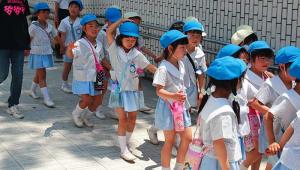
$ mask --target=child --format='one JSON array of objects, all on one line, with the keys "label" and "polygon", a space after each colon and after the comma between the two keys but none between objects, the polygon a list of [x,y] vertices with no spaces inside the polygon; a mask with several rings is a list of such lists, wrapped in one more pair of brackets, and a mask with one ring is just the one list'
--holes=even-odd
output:
[{"label": "child", "polygon": [[[290,65],[295,59],[295,58],[300,56],[300,49],[297,48],[292,46],[288,46],[281,49],[277,52],[275,59],[275,64],[279,64],[279,75],[268,79],[264,82],[259,90],[255,96],[255,98],[253,102],[252,103],[252,107],[258,111],[259,113],[263,113],[264,117],[264,122],[267,123],[266,120],[269,109],[273,104],[276,99],[282,94],[286,92],[290,89],[292,88],[293,80],[293,78],[289,75],[288,70],[288,69]],[[268,121],[268,124],[265,124],[265,128],[268,135],[268,131],[272,131],[273,130],[272,125],[272,121]],[[272,165],[277,161],[272,159],[274,159],[275,158],[271,158],[269,159],[268,160],[267,169],[271,169]],[[260,149],[263,153],[267,147],[267,145],[263,148]],[[269,142],[273,143],[274,139],[269,138]]]},{"label": "child", "polygon": [[240,90],[246,68],[246,64],[242,60],[234,58],[230,56],[219,58],[213,61],[206,73],[210,77],[209,88],[214,89],[211,94],[206,94],[204,97],[199,110],[200,112],[200,136],[202,137],[204,148],[207,148],[207,152],[203,157],[199,170],[219,170],[223,169],[239,170],[238,162],[242,159],[240,144],[238,137],[238,124],[240,121],[240,115],[239,104],[234,100],[231,105],[228,97],[232,94],[236,96],[239,88]]},{"label": "child", "polygon": [[238,27],[236,32],[232,35],[231,39],[231,43],[234,44],[241,46],[242,46],[247,50],[248,50],[248,46],[253,42],[257,41],[258,39],[258,38],[255,32],[253,31],[251,26],[247,25],[242,25]]},{"label": "child", "polygon": [[73,57],[73,77],[72,90],[74,94],[81,95],[81,99],[72,113],[72,117],[75,125],[78,127],[83,127],[84,124],[88,127],[93,127],[93,123],[89,119],[95,112],[97,107],[100,105],[101,101],[100,91],[95,89],[95,86],[97,71],[102,68],[99,68],[100,61],[105,62],[103,54],[102,44],[96,40],[97,35],[100,30],[97,20],[96,16],[92,14],[87,14],[81,19],[80,23],[83,31],[82,38],[75,42],[75,44],[71,44],[68,49],[67,56]]},{"label": "child", "polygon": [[250,62],[249,55],[249,54],[246,49],[240,46],[233,44],[229,44],[225,46],[218,52],[218,53],[216,57],[216,58],[220,58],[226,56],[231,56],[235,58],[238,58],[242,60],[247,64]]},{"label": "child", "polygon": [[54,108],[54,104],[49,95],[46,82],[46,68],[53,67],[53,62],[52,53],[53,51],[51,46],[53,43],[54,39],[59,40],[57,33],[54,27],[47,21],[49,17],[50,9],[47,3],[41,2],[35,4],[34,9],[35,10],[33,19],[32,23],[29,28],[29,32],[31,39],[31,48],[29,62],[29,68],[36,70],[35,76],[33,79],[32,85],[30,91],[30,96],[35,99],[39,98],[36,93],[37,86],[39,86],[43,95],[44,99],[44,104],[48,107]]},{"label": "child", "polygon": [[183,28],[183,31],[188,37],[187,53],[183,59],[186,71],[185,86],[187,89],[187,95],[188,101],[191,107],[196,108],[199,106],[203,97],[203,93],[200,92],[204,89],[205,84],[205,76],[204,74],[207,69],[206,63],[205,56],[204,52],[199,48],[199,45],[202,40],[202,35],[204,31],[204,28],[202,24],[198,22],[194,21],[186,22]]},{"label": "child", "polygon": [[272,106],[268,111],[268,116],[267,121],[270,121],[271,127],[270,125],[271,130],[268,129],[267,133],[270,140],[270,144],[267,150],[269,152],[276,152],[280,147],[276,142],[280,141],[283,132],[285,132],[288,128],[292,120],[296,118],[296,113],[300,108],[300,76],[299,72],[300,68],[300,58],[299,55],[291,65],[289,69],[289,73],[291,76],[296,78],[296,84],[294,88],[280,95],[275,101]]},{"label": "child", "polygon": [[[300,150],[300,142],[299,144],[300,138],[300,111],[298,111],[296,115],[298,116],[294,119],[286,130],[281,139],[279,143],[280,148],[282,151],[280,159],[276,164],[273,169],[274,170],[295,170],[299,169],[300,165],[299,158],[300,160],[300,154],[299,156]],[[298,74],[299,72],[300,70],[298,70]]]},{"label": "child", "polygon": [[72,92],[68,83],[68,77],[71,70],[73,60],[69,57],[65,55],[65,51],[69,44],[73,43],[79,39],[81,38],[82,30],[80,23],[80,17],[79,19],[80,12],[83,8],[83,4],[82,4],[81,0],[71,0],[69,3],[69,11],[70,15],[62,20],[58,28],[58,30],[60,34],[61,39],[60,48],[60,53],[63,54],[64,68],[63,67],[62,79],[63,81],[61,86],[61,90],[67,93],[71,93]]},{"label": "child", "polygon": [[243,83],[243,87],[241,91],[241,96],[244,96],[244,99],[247,100],[248,105],[250,106],[248,116],[250,125],[251,133],[245,137],[245,145],[247,153],[246,154],[246,160],[243,161],[241,165],[241,169],[248,168],[251,164],[251,168],[255,169],[259,169],[261,159],[261,155],[262,151],[259,152],[259,146],[265,145],[264,137],[262,121],[262,115],[252,107],[253,100],[259,89],[262,85],[264,81],[268,78],[274,76],[270,73],[266,71],[272,63],[272,60],[274,55],[273,51],[265,41],[256,41],[251,43],[248,49],[250,56],[250,67],[247,71],[245,76],[245,80]]},{"label": "child", "polygon": [[153,84],[156,88],[156,92],[159,97],[156,107],[155,114],[155,126],[163,131],[165,139],[164,145],[161,151],[161,160],[162,168],[166,170],[170,168],[171,151],[175,141],[176,133],[174,125],[179,122],[174,122],[173,114],[170,108],[175,103],[180,103],[182,106],[183,127],[183,131],[177,132],[180,136],[181,140],[178,150],[175,169],[184,169],[184,161],[186,152],[191,141],[191,135],[192,131],[191,127],[191,119],[187,109],[188,109],[188,102],[187,102],[184,84],[184,77],[185,71],[183,62],[181,61],[184,56],[186,52],[186,46],[188,42],[187,36],[177,30],[172,30],[163,34],[161,38],[160,37],[160,42],[164,50],[163,54],[165,59],[161,63],[159,67],[154,76]]},{"label": "child", "polygon": [[[104,55],[107,61],[110,61],[110,59],[108,51],[109,46],[107,40],[107,33],[106,33],[109,26],[118,21],[122,16],[122,14],[120,8],[114,7],[110,7],[106,9],[105,14],[105,21],[106,23],[102,28],[97,37],[97,40],[101,42],[103,46]],[[102,92],[101,97],[103,101],[103,99],[105,94],[108,86],[108,81],[110,78],[109,70],[111,70],[111,66],[109,62],[106,66],[105,64],[104,66],[106,73],[106,78],[104,82],[105,88]],[[98,106],[96,113],[96,117],[97,117],[100,119],[104,119],[106,118],[105,114],[101,111],[101,105]],[[117,116],[115,112],[109,112],[110,117],[114,119],[118,119],[118,114]],[[114,33],[114,35],[115,37],[120,34],[118,28]]]},{"label": "child", "polygon": [[[111,108],[115,108],[115,110],[118,114],[119,121],[118,130],[118,137],[121,150],[121,158],[127,161],[132,162],[136,157],[128,150],[127,145],[130,138],[135,127],[135,123],[137,114],[137,111],[141,108],[140,103],[141,98],[140,98],[138,85],[139,81],[138,70],[145,69],[154,74],[156,67],[149,62],[144,55],[137,50],[138,45],[137,41],[139,36],[139,30],[138,26],[132,22],[125,22],[131,20],[125,19],[121,19],[114,23],[108,28],[107,32],[107,41],[109,46],[108,51],[112,67],[112,71],[110,72],[112,81],[111,89],[112,89],[110,97],[109,105]],[[115,36],[114,32],[116,31],[117,27],[119,27],[120,33],[115,40],[114,38]]]}]

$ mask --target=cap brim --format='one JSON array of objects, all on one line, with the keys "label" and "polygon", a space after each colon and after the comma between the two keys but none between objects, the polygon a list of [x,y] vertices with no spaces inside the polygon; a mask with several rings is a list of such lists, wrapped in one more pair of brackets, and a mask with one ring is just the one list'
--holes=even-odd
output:
[{"label": "cap brim", "polygon": [[141,35],[134,33],[128,33],[130,32],[126,33],[127,32],[121,34],[123,35],[133,37],[137,37],[137,38]]}]

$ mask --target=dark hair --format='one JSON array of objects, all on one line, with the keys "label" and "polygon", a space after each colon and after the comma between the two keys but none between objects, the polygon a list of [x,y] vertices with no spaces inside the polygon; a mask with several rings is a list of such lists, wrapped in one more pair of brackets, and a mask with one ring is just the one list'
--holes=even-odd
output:
[{"label": "dark hair", "polygon": [[79,10],[80,9],[80,5],[77,3],[79,2],[73,1],[69,3],[68,7],[69,7],[74,4],[78,6]]},{"label": "dark hair", "polygon": [[[216,86],[216,88],[220,88],[224,89],[228,91],[231,91],[234,96],[238,95],[237,94],[237,90],[236,88],[239,81],[242,81],[245,74],[245,71],[240,77],[232,80],[217,80],[211,77],[207,88],[211,88],[212,85]],[[240,107],[237,101],[233,100],[232,103],[232,108],[235,113],[239,124],[241,122],[240,117]],[[207,93],[203,98],[199,108],[198,113],[200,113],[204,107],[207,102],[209,96]]]},{"label": "dark hair", "polygon": [[[290,63],[285,63],[284,65],[286,70],[289,70],[287,69],[291,66],[292,62],[288,62]],[[280,74],[281,70],[280,67],[278,67],[278,71]]]},{"label": "dark hair", "polygon": [[300,79],[296,79],[295,81],[296,83],[300,83]]},{"label": "dark hair", "polygon": [[[186,38],[182,38],[178,40],[177,40],[170,45],[174,48],[174,52],[175,50],[176,49],[178,45],[184,45],[188,44],[188,39]],[[168,48],[165,48],[163,52],[163,56],[165,60],[166,59],[169,57],[169,54],[170,56]]]},{"label": "dark hair", "polygon": [[46,11],[50,12],[50,10],[46,9],[42,9],[44,10],[39,10],[33,13],[31,16],[30,20],[33,21],[37,21],[38,19],[38,13],[41,11]]},{"label": "dark hair", "polygon": [[248,45],[255,41],[259,40],[258,39],[257,35],[254,33],[251,34],[245,38],[243,42],[245,43],[243,44],[248,44]]},{"label": "dark hair", "polygon": [[[122,40],[122,39],[131,37],[133,36],[128,36],[120,34],[116,37],[116,45],[119,46],[123,47]],[[136,38],[136,42],[134,47],[138,47],[139,46],[138,42],[138,38],[137,37],[133,37]]]},{"label": "dark hair", "polygon": [[245,53],[249,54],[246,49],[242,48],[236,52],[233,54],[232,53],[232,57],[236,58],[240,58],[238,57],[243,53]]},{"label": "dark hair", "polygon": [[169,29],[170,30],[177,30],[183,32],[183,27],[185,23],[182,21],[177,21],[173,23],[172,24]]},{"label": "dark hair", "polygon": [[253,50],[255,51],[251,52],[250,57],[251,61],[255,61],[257,57],[258,56],[260,55],[261,57],[261,55],[266,57],[268,58],[272,58],[274,57],[274,53],[273,50],[269,49],[256,49],[258,50]]},{"label": "dark hair", "polygon": [[185,32],[185,34],[192,33],[198,34],[202,35],[202,31],[198,30],[192,30]]}]

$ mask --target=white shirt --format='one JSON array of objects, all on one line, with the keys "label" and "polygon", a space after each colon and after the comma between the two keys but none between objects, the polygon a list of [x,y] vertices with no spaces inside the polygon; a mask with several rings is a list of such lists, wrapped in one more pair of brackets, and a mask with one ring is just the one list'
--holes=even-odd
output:
[{"label": "white shirt", "polygon": [[69,0],[54,0],[55,3],[56,1],[59,5],[59,8],[62,9],[68,9],[69,5]]},{"label": "white shirt", "polygon": [[38,26],[34,24],[39,24],[38,21],[33,21],[31,25],[29,27],[29,32],[31,39],[31,48],[30,52],[31,54],[46,55],[52,54],[53,50],[52,51],[51,43],[56,35],[57,37],[57,32],[54,27],[50,24],[48,23],[46,28],[44,29],[39,26]]},{"label": "white shirt", "polygon": [[211,150],[206,155],[216,159],[215,152],[213,149],[213,141],[221,139],[224,139],[224,141],[226,148],[228,160],[231,162],[239,161],[242,158],[240,145],[238,137],[238,124],[236,116],[229,103],[228,99],[222,98],[216,98],[211,95],[208,100],[204,107],[200,113],[201,118],[200,125],[200,135],[202,138],[205,147],[211,147]]},{"label": "white shirt", "polygon": [[279,76],[275,76],[271,78],[269,78],[264,82],[259,90],[256,95],[256,97],[260,102],[269,107],[273,106],[272,105],[279,95],[284,93],[288,91],[288,90],[282,81]]},{"label": "white shirt", "polygon": [[[192,60],[194,63],[196,70],[196,74],[200,75],[204,73],[207,69],[205,55],[203,51],[198,47],[196,47],[195,51],[190,54],[190,56]],[[185,77],[186,75],[185,81],[185,85],[187,88],[191,86],[191,82],[192,83],[195,85],[197,84],[195,74],[195,72],[191,63],[187,56],[184,56],[183,61],[183,62],[185,66],[186,72]]]},{"label": "white shirt", "polygon": [[[96,80],[96,69],[94,56],[88,41],[86,39],[82,38],[75,42],[75,46],[76,46],[72,51],[74,56],[73,61],[73,76],[74,80],[83,81],[91,81],[95,82]],[[102,47],[101,43],[97,41],[97,47],[92,47],[94,51],[99,62],[103,59],[103,54]]]},{"label": "white shirt", "polygon": [[276,99],[269,111],[271,113],[274,115],[273,128],[274,133],[277,141],[280,139],[282,130],[286,130],[290,124],[292,120],[296,117],[296,113],[300,108],[300,96],[294,89],[290,89],[288,92],[281,95]]},{"label": "white shirt", "polygon": [[135,48],[132,49],[127,53],[120,47],[116,45],[116,42],[113,42],[108,49],[108,51],[112,68],[112,71],[110,71],[111,75],[111,79],[116,80],[118,80],[121,85],[121,91],[138,91],[139,89],[138,87],[139,77],[137,73],[137,69],[145,69],[150,63],[144,55]]},{"label": "white shirt", "polygon": [[[80,19],[81,20],[78,16],[74,22],[72,21],[71,20],[69,16],[65,18],[61,21],[61,22],[58,28],[58,31],[61,32],[66,33],[66,38],[64,43],[66,47],[67,46],[71,43],[76,41],[80,39],[82,34],[82,27],[80,23]],[[74,37],[72,31],[72,25],[71,27],[72,22],[73,24]]]},{"label": "white shirt", "polygon": [[280,162],[286,166],[290,169],[295,170],[299,170],[300,168],[300,127],[300,111],[297,112],[297,117],[292,121],[291,126],[294,130],[294,132],[290,139],[286,144],[283,149],[280,159]]}]

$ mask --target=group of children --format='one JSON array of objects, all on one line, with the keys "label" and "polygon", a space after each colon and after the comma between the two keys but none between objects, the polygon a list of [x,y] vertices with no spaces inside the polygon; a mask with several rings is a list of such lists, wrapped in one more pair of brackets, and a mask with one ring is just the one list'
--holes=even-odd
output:
[{"label": "group of children", "polygon": [[[110,89],[109,106],[114,109],[119,122],[117,133],[121,152],[120,157],[130,162],[137,158],[132,154],[129,142],[134,129],[138,111],[144,108],[144,96],[139,77],[146,70],[154,75],[153,84],[159,97],[156,105],[154,124],[148,131],[151,143],[158,144],[157,131],[162,129],[165,140],[161,152],[161,161],[162,169],[170,169],[170,162],[172,149],[175,145],[177,149],[175,170],[185,169],[186,154],[193,138],[192,132],[191,111],[199,109],[198,123],[200,136],[203,141],[203,147],[208,149],[197,169],[225,169],[244,170],[251,166],[252,170],[259,169],[262,155],[266,155],[268,160],[267,169],[299,169],[299,138],[300,108],[300,49],[290,46],[280,49],[275,55],[273,51],[265,41],[260,41],[251,27],[244,25],[239,27],[232,37],[232,44],[226,45],[220,50],[215,59],[208,67],[201,44],[205,33],[203,25],[194,17],[189,17],[184,21],[177,21],[173,23],[169,30],[161,36],[160,43],[164,51],[159,57],[145,47],[139,32],[139,25],[142,19],[140,15],[134,12],[126,13],[122,19],[122,10],[115,6],[107,8],[105,12],[105,19],[106,23],[101,30],[95,14],[87,14],[79,18],[83,5],[80,0],[70,0],[69,5],[69,16],[62,20],[57,31],[48,21],[50,9],[47,3],[40,2],[34,5],[35,12],[32,23],[29,28],[29,32],[31,39],[31,49],[29,61],[29,67],[36,70],[31,87],[30,96],[37,99],[36,89],[40,87],[44,100],[44,104],[49,107],[54,107],[54,103],[49,96],[46,81],[46,68],[53,66],[52,51],[54,40],[60,42],[61,52],[64,56],[64,67],[62,75],[62,90],[68,93],[72,93],[82,96],[72,113],[73,122],[78,127],[94,127],[89,118],[95,114],[100,118],[106,118],[101,109],[104,94]],[[275,57],[275,63],[279,68],[278,75],[274,75],[268,71]],[[73,73],[72,89],[68,83],[68,76],[73,66]],[[159,63],[158,67],[151,64],[144,54],[149,56]]]}]

